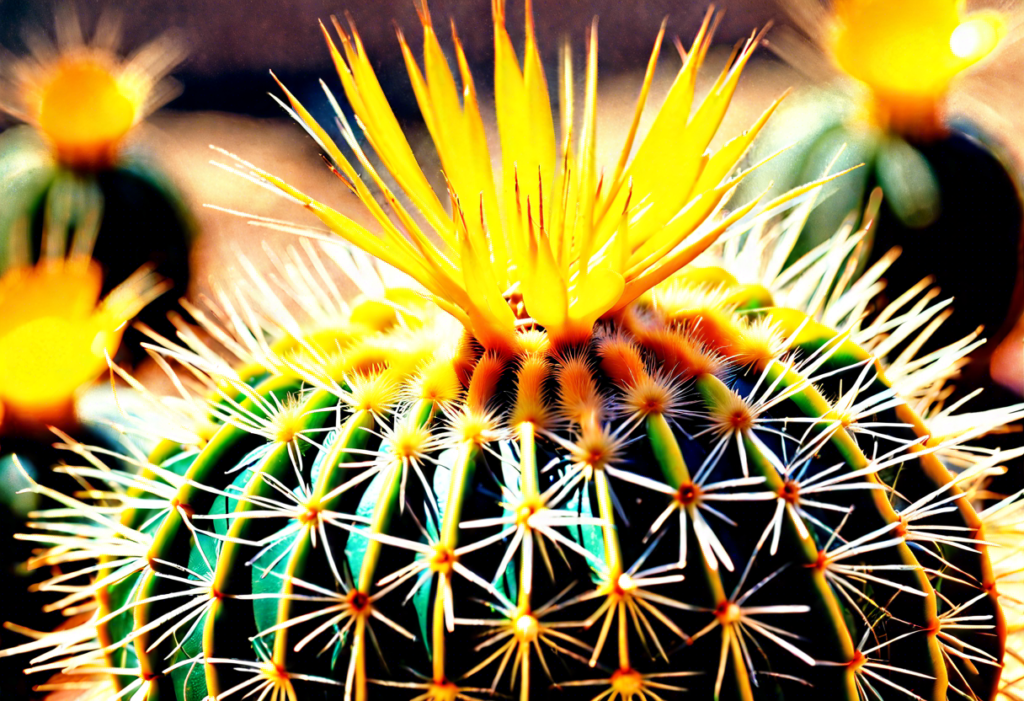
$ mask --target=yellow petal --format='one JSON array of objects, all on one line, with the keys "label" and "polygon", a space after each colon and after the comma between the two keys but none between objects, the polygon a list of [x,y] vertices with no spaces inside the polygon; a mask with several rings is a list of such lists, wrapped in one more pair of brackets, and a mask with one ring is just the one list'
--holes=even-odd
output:
[{"label": "yellow petal", "polygon": [[571,318],[587,328],[591,327],[596,320],[615,306],[622,294],[626,283],[622,275],[612,269],[596,269],[589,274],[583,284],[576,289],[577,298],[571,309]]},{"label": "yellow petal", "polygon": [[565,326],[568,314],[568,294],[566,284],[552,254],[548,238],[541,234],[539,239],[532,242],[533,261],[531,267],[522,275],[522,289],[525,305],[530,316],[541,325],[556,332]]}]

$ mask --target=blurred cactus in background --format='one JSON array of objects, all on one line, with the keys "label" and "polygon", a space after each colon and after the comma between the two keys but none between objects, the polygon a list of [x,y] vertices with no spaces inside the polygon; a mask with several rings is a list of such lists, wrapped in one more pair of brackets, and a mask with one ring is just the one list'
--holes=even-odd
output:
[{"label": "blurred cactus in background", "polygon": [[70,202],[67,191],[53,191],[47,203],[40,258],[33,262],[31,237],[25,220],[10,229],[0,261],[0,450],[5,478],[0,498],[7,505],[31,503],[17,497],[9,482],[18,480],[11,470],[10,455],[17,453],[29,470],[45,470],[58,461],[52,446],[55,428],[83,438],[94,433],[83,434],[75,402],[107,368],[108,357],[116,354],[128,321],[168,288],[148,267],[140,269],[101,298],[103,283],[101,268],[91,257],[101,219],[101,197],[96,190],[79,191],[80,201]]},{"label": "blurred cactus in background", "polygon": [[101,218],[101,196],[97,188],[82,192],[82,201],[72,202],[65,191],[53,191],[48,199],[39,259],[33,262],[32,241],[24,219],[9,231],[0,276],[0,435],[31,436],[50,426],[73,427],[75,394],[107,369],[107,357],[115,355],[127,322],[167,288],[149,268],[140,269],[101,299],[103,278],[100,266],[92,257]]},{"label": "blurred cactus in background", "polygon": [[824,7],[815,0],[802,0],[784,5],[803,36],[782,30],[769,39],[780,55],[820,84],[802,91],[784,109],[758,146],[760,154],[791,147],[748,186],[756,188],[771,177],[782,189],[812,178],[845,146],[838,165],[866,164],[839,186],[829,187],[827,198],[811,216],[795,257],[826,240],[848,216],[858,216],[873,188],[885,193],[872,244],[872,263],[897,246],[904,252],[886,273],[890,289],[883,296],[891,300],[929,275],[958,312],[936,332],[926,349],[941,347],[983,326],[988,343],[975,352],[958,385],[963,392],[989,384],[987,359],[1024,310],[1024,224],[1019,177],[998,144],[975,125],[949,119],[945,101],[959,74],[998,50],[1011,18],[991,9],[966,14],[963,0],[834,0]]},{"label": "blurred cactus in background", "polygon": [[[572,52],[564,50],[556,121],[528,1],[522,62],[506,29],[504,2],[494,0],[495,107],[501,168],[495,172],[473,77],[455,35],[458,83],[423,4],[423,65],[399,34],[416,100],[444,170],[447,193],[435,193],[394,114],[355,27],[323,29],[353,120],[325,84],[344,146],[285,87],[286,109],[303,125],[371,218],[336,210],[237,156],[233,169],[297,202],[348,243],[326,239],[323,227],[258,220],[303,235],[267,273],[240,259],[249,276],[191,313],[197,325],[156,342],[177,397],[145,396],[164,418],[123,425],[164,439],[148,457],[126,450],[133,472],[98,468],[105,451],[69,439],[66,447],[86,464],[64,468],[86,487],[73,496],[34,483],[29,491],[58,503],[34,518],[35,566],[54,573],[39,589],[63,597],[50,606],[83,616],[3,654],[29,653],[31,671],[60,673],[47,688],[104,700],[303,699],[462,701],[501,697],[642,701],[681,697],[720,699],[1016,699],[1021,678],[1020,494],[1003,499],[985,490],[991,478],[1024,448],[1003,452],[974,448],[975,439],[1022,417],[1024,405],[974,414],[947,402],[946,383],[977,344],[971,336],[919,357],[918,352],[944,323],[943,304],[924,284],[871,311],[892,257],[861,267],[876,210],[861,227],[845,227],[802,255],[795,253],[828,174],[774,197],[735,198],[736,186],[765,164],[736,168],[776,107],[772,104],[747,133],[711,147],[759,34],[739,48],[702,101],[694,100],[695,78],[711,44],[710,12],[647,134],[638,134],[663,36],[659,35],[615,168],[601,173],[597,160],[597,27],[589,34],[582,109],[575,109]],[[365,295],[351,304],[340,296],[330,261],[351,277]]]},{"label": "blurred cactus in background", "polygon": [[[102,202],[102,216],[92,255],[103,271],[102,293],[110,292],[146,263],[156,264],[159,274],[173,283],[175,292],[148,308],[143,319],[162,329],[170,329],[165,317],[189,284],[189,249],[193,233],[192,219],[172,184],[155,164],[132,143],[133,132],[148,114],[174,96],[177,88],[164,77],[181,58],[180,48],[169,38],[156,39],[126,58],[118,56],[119,28],[109,15],[100,20],[90,41],[85,40],[78,18],[68,6],[57,14],[56,44],[36,32],[26,37],[32,53],[19,59],[8,55],[0,70],[0,109],[26,124],[0,134],[0,191],[5,205],[0,212],[0,244],[12,236],[12,229],[27,220],[34,239],[28,253],[32,260],[40,258],[47,203],[55,199],[73,204],[84,200],[77,191],[88,190],[90,198],[98,194]],[[126,349],[132,357],[143,357],[135,342]],[[89,212],[72,212],[72,217],[84,218]]]},{"label": "blurred cactus in background", "polygon": [[[47,197],[39,256],[35,257],[27,218],[9,227],[0,249],[0,538],[4,543],[0,574],[5,584],[5,606],[15,609],[24,603],[30,582],[23,565],[33,550],[30,543],[10,542],[14,534],[24,528],[24,518],[40,504],[34,493],[21,491],[32,485],[29,479],[70,492],[78,487],[77,481],[52,469],[63,461],[63,451],[53,446],[59,435],[99,445],[111,445],[112,438],[94,422],[82,421],[78,403],[91,384],[106,371],[108,357],[116,354],[127,324],[144,306],[168,288],[148,267],[137,271],[104,295],[101,266],[91,257],[100,226],[102,199],[97,187],[76,190],[52,189]],[[9,692],[18,693],[17,679]]]}]

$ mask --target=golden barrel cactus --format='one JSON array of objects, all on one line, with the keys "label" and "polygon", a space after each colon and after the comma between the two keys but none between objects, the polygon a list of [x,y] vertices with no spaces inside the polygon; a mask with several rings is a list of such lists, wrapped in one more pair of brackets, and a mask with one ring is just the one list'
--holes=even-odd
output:
[{"label": "golden barrel cactus", "polygon": [[[917,359],[914,351],[942,324],[944,304],[921,285],[865,321],[888,259],[853,279],[866,231],[844,230],[789,268],[785,264],[813,204],[819,181],[770,201],[729,202],[738,163],[772,109],[746,133],[715,149],[710,145],[758,36],[741,46],[701,102],[693,100],[696,75],[710,45],[713,19],[709,14],[647,134],[636,137],[661,43],[658,38],[620,158],[605,171],[597,163],[597,30],[589,33],[581,116],[574,107],[571,57],[564,59],[558,131],[528,5],[522,63],[506,31],[503,2],[494,0],[496,147],[489,139],[468,63],[455,36],[456,80],[424,5],[424,64],[399,36],[417,102],[440,159],[447,193],[439,197],[400,128],[355,30],[323,29],[355,122],[328,89],[347,150],[286,90],[286,106],[324,150],[332,168],[369,211],[372,227],[316,201],[240,158],[231,167],[299,202],[350,245],[322,240],[321,228],[260,221],[302,233],[301,245],[279,255],[272,275],[249,268],[249,278],[193,317],[207,333],[187,327],[157,345],[182,396],[151,400],[169,413],[142,428],[168,437],[129,474],[102,470],[89,446],[69,445],[87,464],[67,469],[93,487],[77,497],[36,488],[61,505],[34,518],[40,565],[56,568],[47,588],[83,620],[17,648],[34,654],[33,669],[61,672],[57,681],[103,699],[487,699],[766,699],[1015,698],[1015,578],[1020,507],[983,490],[1008,455],[972,449],[969,441],[1020,416],[1020,408],[971,416],[943,403],[943,386],[975,343],[971,338]],[[361,284],[365,296],[351,304],[339,294],[326,257]]]}]

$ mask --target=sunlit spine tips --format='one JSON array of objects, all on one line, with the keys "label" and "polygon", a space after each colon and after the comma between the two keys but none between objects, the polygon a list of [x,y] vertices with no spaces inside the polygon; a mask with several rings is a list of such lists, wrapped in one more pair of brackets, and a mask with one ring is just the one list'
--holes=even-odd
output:
[{"label": "sunlit spine tips", "polygon": [[541,329],[537,328],[527,328],[519,331],[517,337],[518,353],[525,355],[545,355],[552,349],[550,339],[547,333]]},{"label": "sunlit spine tips", "polygon": [[647,369],[638,347],[634,341],[624,336],[610,336],[599,339],[597,346],[598,353],[601,359],[601,369],[619,388],[627,388],[647,379]]},{"label": "sunlit spine tips", "polygon": [[750,366],[761,369],[767,364],[782,357],[786,351],[786,338],[775,323],[770,317],[754,319],[752,322],[741,322],[736,324],[735,335],[729,344],[721,349],[723,353],[727,353],[734,362],[745,367]]},{"label": "sunlit spine tips", "polygon": [[400,422],[395,428],[390,441],[390,450],[397,460],[408,461],[420,461],[427,457],[434,447],[435,439],[427,427],[411,420]]},{"label": "sunlit spine tips", "polygon": [[466,408],[457,410],[450,418],[450,428],[447,432],[450,442],[456,444],[470,444],[480,446],[499,440],[504,434],[503,428],[497,416],[492,412],[488,412]]},{"label": "sunlit spine tips", "polygon": [[639,381],[627,386],[620,399],[622,410],[628,419],[641,420],[651,415],[660,415],[676,419],[683,407],[683,386],[678,382],[662,374],[655,376],[646,376]]},{"label": "sunlit spine tips", "polygon": [[678,330],[669,328],[641,328],[636,330],[637,337],[653,356],[660,370],[681,381],[687,380],[705,375],[721,375],[729,366],[726,359],[718,356],[699,341],[691,336]]},{"label": "sunlit spine tips", "polygon": [[583,424],[581,433],[578,439],[572,444],[570,452],[575,463],[589,479],[595,472],[614,464],[623,458],[624,452],[623,440],[612,433],[607,427],[598,425],[592,420],[588,420]]},{"label": "sunlit spine tips", "polygon": [[347,403],[354,409],[381,415],[387,414],[400,398],[401,384],[400,378],[393,373],[386,370],[364,373],[357,373],[347,377],[350,388],[346,398]]},{"label": "sunlit spine tips", "polygon": [[511,365],[510,361],[506,358],[494,353],[485,353],[474,366],[466,397],[466,405],[472,411],[479,413],[485,413],[491,408],[500,384],[506,371]]},{"label": "sunlit spine tips", "polygon": [[419,370],[412,381],[410,395],[414,399],[422,399],[431,401],[440,406],[444,406],[453,402],[458,399],[462,392],[462,387],[452,360],[447,357],[440,360],[429,362],[426,366]]}]

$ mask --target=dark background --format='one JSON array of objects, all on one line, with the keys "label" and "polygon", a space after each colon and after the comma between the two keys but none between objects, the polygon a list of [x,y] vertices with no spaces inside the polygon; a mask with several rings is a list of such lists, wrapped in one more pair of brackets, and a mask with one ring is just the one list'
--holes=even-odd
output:
[{"label": "dark background", "polygon": [[[280,116],[280,111],[265,95],[270,86],[266,71],[272,69],[291,85],[331,75],[333,69],[316,20],[328,23],[331,15],[352,17],[384,82],[395,70],[404,82],[404,68],[394,29],[400,26],[412,46],[418,48],[422,33],[413,0],[89,0],[72,2],[89,34],[98,14],[109,10],[122,18],[125,47],[134,47],[166,31],[172,31],[188,49],[188,56],[173,74],[185,90],[172,106],[179,110],[220,110],[259,116]],[[668,17],[667,38],[678,35],[688,41],[699,26],[709,4],[703,0],[535,0],[538,39],[545,59],[553,69],[559,43],[568,34],[581,52],[584,34],[594,15],[600,16],[600,65],[606,70],[628,70],[644,66],[662,19]],[[434,0],[428,5],[443,43],[449,39],[448,19],[454,19],[471,65],[487,65],[493,58],[490,0]],[[27,26],[51,31],[54,4],[45,0],[0,0],[0,45],[19,54],[24,46],[20,35]],[[720,43],[733,43],[780,14],[776,3],[763,0],[731,0],[714,4],[726,12],[716,37]],[[524,2],[513,0],[507,3],[508,27],[515,43],[522,39]],[[486,88],[491,77],[484,71],[477,72],[480,88]],[[398,99],[405,91],[392,94]]]}]

